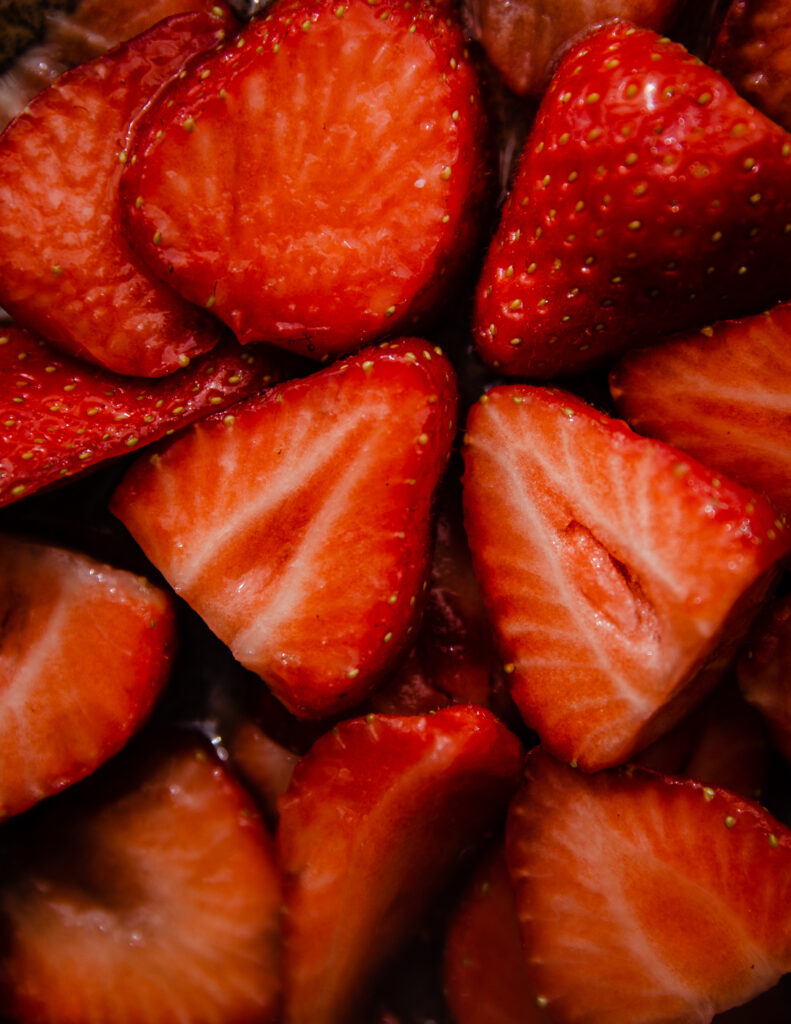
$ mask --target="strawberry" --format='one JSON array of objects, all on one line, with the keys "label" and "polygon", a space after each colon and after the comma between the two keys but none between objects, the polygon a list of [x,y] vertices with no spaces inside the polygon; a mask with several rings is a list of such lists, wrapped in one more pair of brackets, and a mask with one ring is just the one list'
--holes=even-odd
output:
[{"label": "strawberry", "polygon": [[781,512],[791,514],[791,420],[788,415],[787,393],[791,383],[791,304],[785,304],[765,313],[734,321],[723,321],[694,334],[681,336],[658,346],[628,353],[611,374],[610,388],[619,410],[636,431],[656,437],[685,451],[701,461],[766,494]]},{"label": "strawberry", "polygon": [[506,854],[515,892],[530,980],[554,1024],[659,1024],[705,1024],[718,1012],[741,1003],[773,985],[791,966],[791,919],[782,911],[791,897],[791,833],[759,806],[722,790],[636,768],[587,776],[559,764],[539,749],[529,756],[525,784],[515,799],[509,815]]},{"label": "strawberry", "polygon": [[131,573],[104,565],[84,555],[7,535],[0,535],[0,620],[3,624],[0,663],[0,818],[14,814],[83,777],[121,748],[146,718],[169,676],[176,641],[174,612],[167,594]]},{"label": "strawberry", "polygon": [[24,497],[40,488],[76,474],[107,459],[136,450],[186,424],[262,389],[280,374],[267,350],[244,350],[227,340],[188,367],[158,381],[122,377],[63,355],[16,326],[0,324],[0,506]]},{"label": "strawberry", "polygon": [[567,392],[511,384],[493,389],[470,411],[465,444],[465,518],[476,572],[512,681],[512,695],[529,725],[537,730],[549,752],[591,771],[624,761],[667,730],[706,694],[729,662],[756,609],[776,577],[775,563],[791,549],[791,535],[768,503],[660,442],[638,437],[622,422],[606,417]]},{"label": "strawberry", "polygon": [[203,747],[193,742],[165,746],[141,758],[139,749],[82,795],[82,802],[56,803],[16,843],[0,889],[0,912],[5,940],[0,966],[3,1005],[19,1024],[80,1024],[90,1021],[111,1021],[115,1024],[216,1024],[269,1024],[277,1019],[280,881],[271,841],[245,792]]},{"label": "strawberry", "polygon": [[245,666],[260,675],[292,713],[308,718],[329,715],[358,703],[382,678],[406,645],[416,625],[429,566],[432,495],[445,465],[455,429],[455,382],[451,366],[439,350],[418,339],[404,339],[364,351],[343,362],[238,404],[230,417],[218,415],[193,426],[162,453],[138,463],[122,483],[111,505],[151,560]]},{"label": "strawberry", "polygon": [[598,364],[638,343],[645,345],[673,331],[704,325],[715,319],[763,309],[791,294],[784,266],[791,255],[791,137],[741,99],[725,80],[674,43],[617,21],[583,38],[564,58],[547,93],[517,169],[515,180],[479,281],[474,321],[476,343],[483,359],[506,372],[544,378]]},{"label": "strawberry", "polygon": [[486,189],[485,121],[474,72],[465,51],[463,36],[443,5],[401,0],[317,0],[280,0],[265,16],[254,19],[232,43],[202,60],[164,92],[138,130],[122,182],[128,237],[150,268],[194,303],[211,308],[244,342],[266,340],[317,358],[360,348],[363,342],[410,327],[445,295],[485,220],[478,211]]},{"label": "strawberry", "polygon": [[479,842],[486,829],[495,824],[519,778],[523,756],[518,740],[486,710],[470,706],[445,709],[427,716],[369,716],[345,722],[317,742],[296,768],[291,787],[281,800],[277,843],[284,874],[284,1024],[317,1024],[358,1020],[372,979],[414,930],[439,886],[447,884],[464,848]]},{"label": "strawberry", "polygon": [[260,800],[271,818],[276,818],[277,800],[288,788],[299,757],[270,737],[253,722],[245,720],[238,723],[226,741],[232,764],[248,786]]},{"label": "strawberry", "polygon": [[750,634],[748,645],[739,660],[737,668],[739,683],[744,698],[758,709],[768,722],[775,747],[791,762],[791,597],[787,595],[774,601],[756,622]]},{"label": "strawberry", "polygon": [[120,234],[118,183],[127,153],[127,126],[168,78],[177,73],[189,56],[216,45],[232,25],[229,17],[219,6],[214,13],[192,13],[173,18],[106,55],[61,76],[55,85],[40,93],[0,137],[0,304],[22,325],[39,333],[63,350],[120,373],[157,376],[174,371],[191,357],[212,347],[219,337],[217,325],[144,271]]}]

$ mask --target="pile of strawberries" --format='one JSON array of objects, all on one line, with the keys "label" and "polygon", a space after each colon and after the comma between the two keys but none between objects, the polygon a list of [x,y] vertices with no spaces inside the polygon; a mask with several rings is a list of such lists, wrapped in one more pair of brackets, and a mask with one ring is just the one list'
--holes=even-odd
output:
[{"label": "pile of strawberries", "polygon": [[791,753],[791,530],[791,100],[786,90],[791,13],[785,0],[735,0],[733,6],[637,0],[588,5],[519,0],[277,0],[250,19],[205,0],[118,7],[115,19],[87,0],[66,23],[97,47],[31,99],[0,136],[0,540],[0,994],[0,1018],[12,1024],[686,1024],[788,1020],[791,961],[791,835],[787,794]]}]

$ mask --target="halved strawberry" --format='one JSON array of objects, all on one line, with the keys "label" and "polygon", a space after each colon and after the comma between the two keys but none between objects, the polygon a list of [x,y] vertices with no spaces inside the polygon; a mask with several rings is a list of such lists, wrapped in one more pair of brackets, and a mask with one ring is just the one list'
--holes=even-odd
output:
[{"label": "halved strawberry", "polygon": [[791,762],[791,596],[786,595],[771,604],[756,622],[751,631],[748,644],[737,665],[739,684],[744,698],[759,710],[768,722],[774,746]]},{"label": "halved strawberry", "polygon": [[519,778],[523,755],[519,742],[489,711],[473,707],[456,707],[423,716],[370,716],[345,722],[317,742],[297,767],[290,789],[281,800],[277,840],[285,887],[284,948],[284,1024],[333,1024],[359,1019],[372,979],[417,926],[440,887],[448,884],[464,850],[481,842],[487,828],[496,824]]},{"label": "halved strawberry", "polygon": [[611,393],[619,409],[636,431],[656,437],[685,451],[701,461],[766,494],[781,512],[791,515],[791,422],[789,396],[791,389],[791,304],[782,305],[767,313],[735,321],[720,322],[697,333],[680,337],[652,348],[630,352],[613,371],[610,381]]},{"label": "halved strawberry", "polygon": [[120,376],[60,354],[43,341],[12,325],[0,325],[0,506],[27,496],[47,485],[79,473],[103,461],[136,450],[197,419],[263,389],[281,375],[270,349],[244,350],[227,339],[214,350],[166,378],[154,381]]},{"label": "halved strawberry", "polygon": [[728,82],[673,42],[617,21],[583,38],[564,58],[547,93],[528,141],[478,286],[475,320],[475,341],[484,359],[506,372],[544,378],[598,364],[636,344],[648,344],[673,331],[701,326],[719,318],[763,310],[791,293],[785,267],[791,256],[791,137],[738,96]]},{"label": "halved strawberry", "polygon": [[608,418],[569,393],[514,384],[493,389],[471,411],[466,432],[465,515],[475,568],[503,655],[512,672],[512,696],[549,751],[590,771],[624,761],[671,727],[710,689],[729,661],[759,603],[776,577],[775,563],[791,549],[791,535],[767,502],[665,445],[633,434],[625,423]]},{"label": "halved strawberry", "polygon": [[131,573],[104,565],[86,556],[4,534],[0,542],[0,817],[15,814],[88,774],[121,748],[146,718],[169,676],[176,640],[174,611],[167,593]]},{"label": "halved strawberry", "polygon": [[587,776],[559,764],[540,750],[530,754],[525,782],[510,811],[506,852],[520,919],[530,979],[554,1024],[665,1024],[705,1024],[718,1012],[741,1003],[775,984],[791,967],[791,918],[784,911],[791,898],[791,833],[763,809],[724,790],[637,769]]},{"label": "halved strawberry", "polygon": [[0,983],[4,1007],[21,1024],[83,1024],[90,1020],[123,1024],[252,1024],[268,1024],[277,1018],[280,881],[271,842],[247,794],[203,746],[192,741],[125,758],[77,799],[53,805],[6,858],[0,900],[4,944],[0,960]]},{"label": "halved strawberry", "polygon": [[260,675],[289,710],[303,717],[321,717],[356,704],[380,681],[409,640],[419,614],[430,558],[432,496],[446,462],[455,430],[455,380],[451,366],[439,350],[418,339],[404,339],[364,351],[309,377],[272,388],[265,396],[237,404],[231,417],[213,416],[192,427],[162,453],[136,464],[115,495],[112,506],[151,560],[243,664]]},{"label": "halved strawberry", "polygon": [[214,346],[220,335],[216,324],[142,269],[120,232],[118,185],[127,150],[127,127],[164,83],[179,71],[189,57],[216,45],[232,25],[226,9],[217,7],[214,13],[193,13],[174,17],[93,62],[63,75],[53,86],[38,95],[0,137],[0,304],[22,325],[39,333],[61,349],[120,373],[157,377],[185,365],[187,359]]},{"label": "halved strawberry", "polygon": [[399,0],[304,0],[281,0],[264,16],[255,19],[225,48],[194,65],[185,78],[173,83],[140,126],[122,183],[129,239],[151,268],[194,303],[211,308],[244,342],[266,340],[315,357],[344,353],[372,339],[410,327],[445,294],[460,264],[469,263],[475,238],[486,221],[478,209],[485,190],[484,112],[462,34],[445,5]]}]

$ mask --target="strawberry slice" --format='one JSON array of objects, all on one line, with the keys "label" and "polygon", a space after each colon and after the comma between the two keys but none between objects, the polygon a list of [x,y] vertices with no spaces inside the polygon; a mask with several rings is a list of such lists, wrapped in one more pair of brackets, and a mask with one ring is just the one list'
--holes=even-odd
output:
[{"label": "strawberry slice", "polygon": [[245,720],[238,723],[225,742],[233,765],[244,781],[259,799],[273,821],[277,818],[277,799],[288,789],[299,757],[270,737],[253,722]]},{"label": "strawberry slice", "polygon": [[486,187],[483,107],[462,34],[444,5],[400,0],[304,0],[281,0],[223,49],[196,63],[185,78],[173,82],[140,126],[122,184],[129,239],[151,268],[193,302],[211,308],[243,342],[266,340],[317,358],[358,348],[366,341],[413,326],[415,317],[430,310],[446,295],[460,263],[469,259],[484,218],[479,208]]},{"label": "strawberry slice", "polygon": [[506,850],[527,957],[529,977],[554,1024],[659,1024],[705,1024],[718,1012],[741,1003],[775,984],[791,967],[791,919],[781,910],[791,898],[791,833],[762,808],[723,790],[638,769],[586,776],[556,762],[539,750],[529,756],[526,781],[510,811]]},{"label": "strawberry slice", "polygon": [[779,510],[791,515],[791,420],[788,414],[788,393],[791,386],[791,304],[786,304],[766,313],[736,321],[722,321],[696,334],[686,335],[652,348],[630,352],[611,373],[611,393],[620,411],[636,431],[656,437],[683,450],[699,460],[766,494]]},{"label": "strawberry slice", "polygon": [[0,620],[2,624],[0,664],[0,817],[15,814],[92,772],[100,764],[119,750],[145,719],[168,679],[176,640],[174,611],[166,593],[131,573],[104,565],[82,554],[5,535],[0,537]]},{"label": "strawberry slice", "polygon": [[345,722],[320,739],[298,765],[290,789],[280,801],[280,821],[277,839],[285,886],[284,951],[284,1024],[335,1024],[358,1019],[372,979],[415,928],[440,887],[449,882],[462,850],[481,841],[484,831],[496,823],[519,779],[523,754],[518,740],[488,711],[470,706],[446,709],[424,716],[370,716]]},{"label": "strawberry slice", "polygon": [[566,54],[546,95],[517,170],[515,181],[479,282],[475,315],[475,338],[482,358],[506,372],[544,378],[598,364],[638,343],[644,345],[674,331],[702,326],[716,319],[763,310],[791,293],[785,268],[791,256],[791,137],[738,96],[728,82],[673,42],[618,21],[587,36]]},{"label": "strawberry slice", "polygon": [[143,271],[120,233],[118,183],[127,154],[126,132],[129,123],[191,55],[216,45],[233,24],[223,7],[212,13],[192,13],[174,17],[107,55],[67,73],[37,97],[0,137],[0,303],[20,324],[39,333],[65,351],[120,373],[156,376],[174,371],[191,357],[212,347],[220,336],[215,323]]},{"label": "strawberry slice", "polygon": [[13,325],[0,325],[0,507],[59,480],[70,477],[108,459],[136,450],[207,414],[263,389],[281,374],[267,349],[245,350],[226,339],[214,351],[164,379],[153,381],[119,376],[60,354],[42,341]]},{"label": "strawberry slice", "polygon": [[568,393],[514,384],[493,389],[471,411],[466,432],[465,515],[476,572],[505,660],[512,672],[512,697],[551,753],[591,771],[624,761],[671,727],[710,690],[734,653],[758,604],[776,578],[775,563],[791,549],[791,536],[767,502],[660,443],[634,435],[624,423],[608,418]]},{"label": "strawberry slice", "polygon": [[737,668],[740,688],[745,699],[759,710],[769,724],[772,740],[776,748],[791,762],[791,596],[786,595],[773,602],[762,614],[751,631],[747,648],[739,660]]},{"label": "strawberry slice", "polygon": [[82,792],[81,800],[55,804],[18,843],[14,869],[5,873],[0,898],[5,943],[0,963],[3,1004],[20,1024],[83,1024],[88,1021],[111,1021],[115,1024],[216,1024],[271,1024],[276,1018],[279,983],[277,962],[280,885],[272,844],[247,795],[202,744],[167,744],[153,756],[134,751],[101,786]]},{"label": "strawberry slice", "polygon": [[430,558],[432,496],[447,459],[455,428],[455,377],[442,352],[417,339],[404,339],[374,348],[306,378],[275,387],[263,396],[237,404],[231,417],[211,417],[195,425],[163,452],[134,466],[113,499],[112,508],[165,577],[245,666],[260,675],[289,709],[301,717],[322,717],[358,703],[383,677],[407,643],[417,621]]}]

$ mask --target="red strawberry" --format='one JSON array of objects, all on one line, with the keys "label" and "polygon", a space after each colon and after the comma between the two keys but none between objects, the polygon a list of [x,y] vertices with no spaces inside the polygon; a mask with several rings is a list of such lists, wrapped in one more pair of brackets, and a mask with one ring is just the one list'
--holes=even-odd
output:
[{"label": "red strawberry", "polygon": [[440,886],[448,884],[463,849],[480,841],[486,829],[495,824],[517,782],[522,764],[521,744],[487,710],[471,707],[456,707],[425,716],[369,716],[343,723],[318,741],[297,767],[290,789],[281,800],[278,845],[285,884],[284,953],[284,1024],[334,1024],[357,1019],[371,980],[414,930]]},{"label": "red strawberry", "polygon": [[668,729],[711,688],[739,642],[756,607],[776,577],[775,562],[791,549],[791,536],[768,503],[659,442],[635,436],[624,423],[602,415],[572,395],[554,390],[515,385],[493,389],[471,410],[466,433],[465,515],[476,572],[505,659],[513,672],[512,696],[548,750],[591,771],[626,760]]},{"label": "red strawberry", "polygon": [[474,73],[465,51],[463,37],[444,5],[400,0],[317,0],[281,0],[264,16],[253,20],[228,47],[197,62],[185,78],[172,84],[141,126],[123,179],[128,236],[150,267],[192,301],[211,308],[244,342],[266,340],[318,358],[351,350],[374,338],[400,330],[437,304],[485,222],[478,209],[485,188],[484,117]]},{"label": "red strawberry", "polygon": [[225,742],[234,767],[249,787],[261,801],[271,817],[275,819],[277,800],[288,788],[299,757],[275,741],[252,721],[240,721]]},{"label": "red strawberry", "polygon": [[127,152],[127,126],[165,81],[178,72],[188,57],[217,44],[232,24],[222,8],[213,13],[193,13],[173,18],[92,63],[65,74],[8,127],[0,139],[0,303],[24,326],[36,331],[63,350],[121,373],[156,376],[175,370],[193,356],[212,347],[219,337],[216,325],[143,270],[121,235],[118,184]]},{"label": "red strawberry", "polygon": [[16,870],[6,869],[0,894],[0,912],[5,940],[0,966],[3,1005],[20,1024],[85,1024],[90,1020],[123,1024],[243,1024],[275,1022],[278,997],[278,925],[280,886],[272,845],[246,793],[201,745],[183,745],[142,758],[137,750],[102,787],[82,793],[82,803],[55,804],[18,852]]},{"label": "red strawberry", "polygon": [[160,381],[142,380],[119,376],[63,355],[15,326],[0,326],[0,506],[21,498],[47,485],[76,474],[107,459],[136,450],[174,430],[261,389],[279,376],[275,363],[267,349],[241,351],[236,343],[225,342],[190,366]]},{"label": "red strawberry", "polygon": [[433,491],[444,468],[455,429],[455,385],[452,368],[440,351],[417,339],[404,339],[363,352],[312,376],[271,389],[265,396],[237,404],[232,417],[214,416],[194,426],[162,454],[138,463],[122,484],[111,506],[155,565],[245,666],[259,674],[291,711],[303,717],[322,717],[358,703],[382,678],[407,643],[418,617],[430,556],[430,511]]},{"label": "red strawberry", "polygon": [[548,91],[525,149],[478,287],[475,321],[476,344],[485,360],[507,372],[545,378],[597,364],[637,343],[647,344],[670,332],[711,323],[714,319],[764,309],[791,292],[785,268],[791,256],[791,137],[741,99],[727,82],[674,43],[618,21],[586,37],[565,56]]},{"label": "red strawberry", "polygon": [[554,1024],[665,1024],[706,1024],[715,1013],[739,1004],[773,985],[791,966],[791,918],[783,911],[791,897],[791,833],[765,810],[726,791],[639,769],[585,776],[536,751],[529,757],[526,781],[510,810],[506,853],[514,884],[530,979]]},{"label": "red strawberry", "polygon": [[774,745],[791,762],[791,596],[784,596],[771,604],[756,622],[751,632],[748,645],[738,664],[738,679],[744,698],[761,712],[769,724]]},{"label": "red strawberry", "polygon": [[611,374],[611,393],[620,411],[638,432],[654,436],[683,450],[699,460],[766,494],[781,512],[791,515],[791,426],[787,396],[791,386],[791,303],[766,313],[736,321],[723,321],[697,334],[684,336],[653,348],[630,352]]}]

